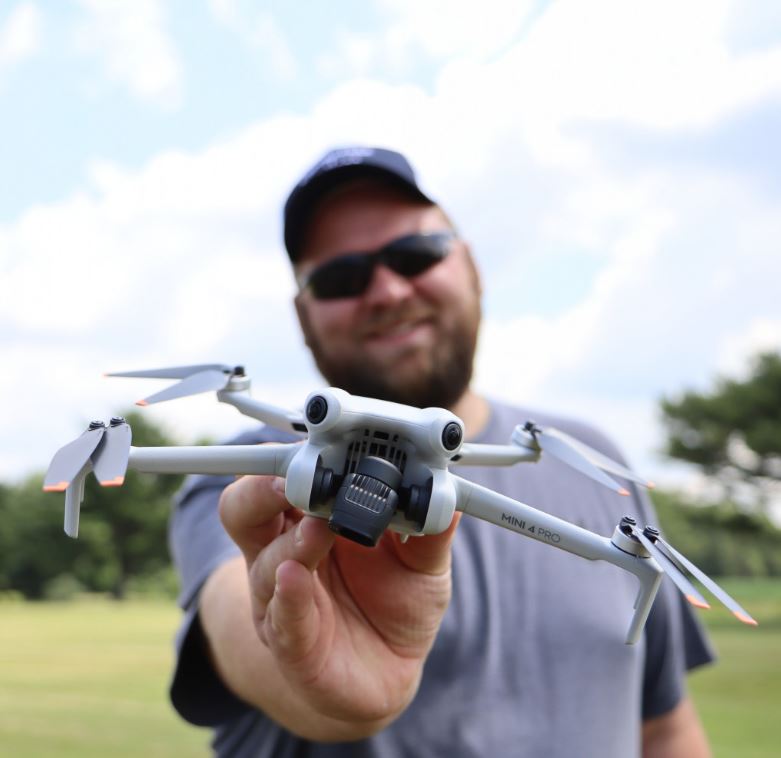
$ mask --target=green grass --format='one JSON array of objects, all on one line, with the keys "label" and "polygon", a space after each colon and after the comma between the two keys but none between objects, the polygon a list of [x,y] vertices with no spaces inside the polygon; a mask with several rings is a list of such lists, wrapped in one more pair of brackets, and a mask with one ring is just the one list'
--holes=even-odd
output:
[{"label": "green grass", "polygon": [[718,654],[718,664],[691,675],[690,689],[704,723],[716,758],[769,758],[778,756],[781,744],[781,580],[734,580],[723,582],[724,587],[745,606],[759,622],[759,627],[750,628],[736,622],[728,612],[714,606],[712,610],[701,614],[707,625]]},{"label": "green grass", "polygon": [[65,603],[0,603],[0,743],[2,755],[25,756],[145,756],[208,756],[208,731],[192,728],[181,721],[167,702],[167,688],[173,656],[172,640],[179,613],[171,601],[136,601],[120,603],[99,599]]},{"label": "green grass", "polygon": [[[208,756],[209,731],[191,728],[177,717],[168,703],[167,688],[173,656],[172,639],[180,614],[169,601],[137,600],[118,603],[102,599],[86,599],[70,603],[42,603],[0,602],[0,753],[15,756],[76,756],[83,758],[111,756]],[[719,608],[702,614],[719,654],[719,664],[694,673],[689,684],[717,758],[770,758],[778,755],[781,742],[781,581],[736,580],[724,584],[760,622],[759,628],[746,628]]]}]

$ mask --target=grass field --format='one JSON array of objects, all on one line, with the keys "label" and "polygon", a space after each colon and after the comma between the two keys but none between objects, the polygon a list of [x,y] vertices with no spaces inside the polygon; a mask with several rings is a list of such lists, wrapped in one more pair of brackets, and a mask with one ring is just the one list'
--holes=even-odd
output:
[{"label": "grass field", "polygon": [[172,601],[131,601],[119,603],[97,598],[69,603],[0,603],[0,755],[18,757],[63,756],[85,758],[112,756],[156,757],[183,756],[208,756],[209,731],[188,727],[174,713],[167,702],[167,685],[173,655],[172,640],[180,613]]},{"label": "grass field", "polygon": [[[116,603],[98,598],[63,604],[0,603],[0,754],[18,757],[73,756],[84,758],[111,756],[208,756],[209,732],[192,728],[181,722],[168,705],[166,692],[172,657],[172,637],[180,616],[172,602],[145,600]],[[719,665],[693,674],[690,686],[718,758],[776,758],[781,744],[781,581],[739,582],[725,583],[761,623],[755,630],[744,627],[718,609],[703,614],[720,657]]]},{"label": "grass field", "polygon": [[739,599],[759,622],[759,627],[750,628],[736,622],[726,610],[716,607],[700,615],[706,622],[719,657],[718,664],[695,673],[690,678],[690,689],[703,719],[716,756],[720,758],[769,758],[781,755],[781,580],[733,581],[722,582],[725,589]]}]

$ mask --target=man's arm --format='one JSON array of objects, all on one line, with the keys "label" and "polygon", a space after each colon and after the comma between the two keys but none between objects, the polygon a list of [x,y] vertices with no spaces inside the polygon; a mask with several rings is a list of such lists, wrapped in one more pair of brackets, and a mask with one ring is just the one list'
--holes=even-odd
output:
[{"label": "man's arm", "polygon": [[403,545],[396,535],[386,534],[376,548],[369,549],[336,537],[322,520],[303,516],[288,504],[278,482],[269,477],[244,477],[224,490],[219,509],[225,529],[244,554],[213,572],[202,590],[199,612],[214,666],[229,689],[295,734],[322,742],[361,739],[382,729],[402,713],[416,693],[422,670],[450,597],[450,547],[456,523],[443,535],[413,539]]},{"label": "man's arm", "polygon": [[642,758],[710,758],[711,754],[705,733],[695,708],[689,697],[685,697],[670,711],[662,715],[645,721],[642,730]]}]

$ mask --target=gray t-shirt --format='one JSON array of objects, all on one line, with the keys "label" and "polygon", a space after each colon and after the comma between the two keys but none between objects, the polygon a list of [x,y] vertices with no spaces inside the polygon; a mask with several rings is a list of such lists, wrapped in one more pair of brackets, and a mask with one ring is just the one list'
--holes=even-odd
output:
[{"label": "gray t-shirt", "polygon": [[[669,580],[664,580],[641,641],[633,647],[624,643],[638,584],[633,576],[609,564],[587,560],[470,517],[462,518],[453,547],[453,597],[426,665],[418,693],[404,714],[384,731],[368,739],[350,743],[321,744],[299,739],[232,694],[219,680],[203,652],[203,634],[197,619],[198,592],[212,569],[239,552],[221,528],[217,513],[218,496],[230,477],[191,477],[178,497],[170,529],[171,549],[182,580],[181,604],[186,613],[178,639],[178,659],[171,690],[172,703],[186,720],[215,728],[214,749],[218,755],[277,758],[392,758],[500,756],[627,758],[639,754],[642,719],[661,715],[674,707],[683,696],[685,671],[713,660],[698,622]],[[632,488],[632,498],[622,497],[545,455],[539,463],[505,467],[452,467],[457,474],[608,537],[623,514],[633,514],[640,524],[654,523],[653,511],[645,495]],[[573,421],[493,403],[490,423],[477,442],[508,442],[514,426],[529,419],[561,429],[615,459],[622,460],[616,448],[593,428]],[[262,428],[233,440],[237,444],[286,439],[278,431]]]}]

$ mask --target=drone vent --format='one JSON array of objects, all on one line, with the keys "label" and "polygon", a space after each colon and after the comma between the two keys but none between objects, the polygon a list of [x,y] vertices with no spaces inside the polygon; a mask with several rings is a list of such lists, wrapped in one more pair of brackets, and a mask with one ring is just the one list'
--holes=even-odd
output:
[{"label": "drone vent", "polygon": [[347,452],[347,459],[345,475],[355,472],[360,461],[367,456],[373,456],[381,458],[390,462],[403,473],[406,464],[407,454],[399,445],[400,438],[397,434],[391,435],[384,431],[365,428],[349,445]]}]

